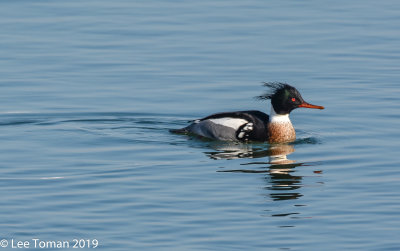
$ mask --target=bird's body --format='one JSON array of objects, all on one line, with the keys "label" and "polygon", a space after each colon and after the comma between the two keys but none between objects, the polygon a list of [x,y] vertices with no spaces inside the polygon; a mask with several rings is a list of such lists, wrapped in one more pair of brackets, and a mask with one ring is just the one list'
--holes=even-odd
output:
[{"label": "bird's body", "polygon": [[323,109],[323,107],[309,104],[304,101],[298,91],[293,87],[289,85],[280,83],[267,83],[265,85],[273,89],[273,93],[266,94],[258,97],[262,99],[271,99],[272,106],[270,115],[255,110],[218,113],[194,121],[188,126],[184,128],[170,131],[177,133],[193,134],[207,138],[228,141],[267,141],[270,143],[277,143],[294,141],[296,137],[295,131],[288,114],[294,109],[300,107]]},{"label": "bird's body", "polygon": [[229,141],[233,141],[237,140],[242,141],[254,140],[263,141],[268,139],[266,125],[270,117],[266,114],[258,111],[239,111],[237,112],[232,112],[218,113],[195,121],[187,127],[186,127],[181,130],[208,138]]}]

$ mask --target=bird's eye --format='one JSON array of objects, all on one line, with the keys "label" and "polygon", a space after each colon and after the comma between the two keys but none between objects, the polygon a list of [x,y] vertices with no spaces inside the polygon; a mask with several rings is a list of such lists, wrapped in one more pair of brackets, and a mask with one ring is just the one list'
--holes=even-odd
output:
[{"label": "bird's eye", "polygon": [[293,103],[294,102],[297,100],[294,98],[291,99]]}]

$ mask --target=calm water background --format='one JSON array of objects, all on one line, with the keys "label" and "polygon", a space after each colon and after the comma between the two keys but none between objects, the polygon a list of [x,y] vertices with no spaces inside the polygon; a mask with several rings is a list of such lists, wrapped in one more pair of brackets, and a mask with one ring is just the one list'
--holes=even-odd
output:
[{"label": "calm water background", "polygon": [[[0,214],[0,239],[23,241],[38,238],[46,240],[98,239],[102,250],[400,250],[400,168],[399,164],[400,108],[400,1],[199,1],[119,1],[1,1],[0,6],[0,180],[1,191]],[[293,112],[291,117],[298,133],[298,140],[291,145],[240,144],[206,141],[168,133],[168,129],[184,127],[187,121],[221,111],[255,109],[269,112],[269,104],[252,99],[263,91],[261,81],[285,81],[297,87],[307,101],[327,107],[324,111],[300,109]],[[271,162],[277,150],[285,154],[292,164],[275,165]]]}]

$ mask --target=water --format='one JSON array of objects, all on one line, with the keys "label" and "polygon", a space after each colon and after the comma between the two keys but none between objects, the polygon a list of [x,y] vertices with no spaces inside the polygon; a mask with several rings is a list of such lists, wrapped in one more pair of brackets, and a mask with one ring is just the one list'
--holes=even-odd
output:
[{"label": "water", "polygon": [[[34,237],[44,241],[68,241],[72,247],[75,239],[83,239],[86,249],[96,238],[102,250],[399,250],[400,220],[399,120],[400,38],[400,4],[396,1],[339,1],[331,2],[309,1],[216,1],[187,2],[181,1],[3,1],[0,10],[0,87],[0,182],[2,199],[0,203],[0,244],[12,248],[12,241],[26,241],[34,249]],[[169,133],[168,129],[184,127],[188,120],[199,118],[215,112],[252,109],[269,112],[269,105],[252,98],[263,92],[262,81],[284,81],[296,86],[309,103],[326,106],[325,110],[296,110],[290,115],[298,135],[297,141],[289,145],[239,144],[209,141]]]}]

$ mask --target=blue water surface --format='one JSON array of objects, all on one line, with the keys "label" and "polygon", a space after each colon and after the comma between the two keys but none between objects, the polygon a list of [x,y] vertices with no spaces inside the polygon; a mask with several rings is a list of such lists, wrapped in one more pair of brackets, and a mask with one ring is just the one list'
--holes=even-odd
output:
[{"label": "blue water surface", "polygon": [[[39,0],[35,1],[3,1],[0,5],[0,191],[0,247],[11,250],[17,241],[28,241],[32,250],[35,238],[44,242],[67,241],[72,245],[74,239],[85,240],[84,249],[93,249],[93,239],[98,241],[98,249],[111,250],[400,250],[400,221],[399,116],[400,42],[400,2],[396,1],[219,1],[55,1]],[[291,118],[297,132],[297,140],[290,144],[240,143],[203,140],[191,136],[170,134],[169,129],[184,127],[188,121],[217,112],[254,109],[269,112],[270,104],[252,98],[265,91],[262,81],[287,82],[298,88],[307,102],[327,107],[323,111],[302,109],[293,111]],[[58,249],[47,245],[46,250]]]}]

